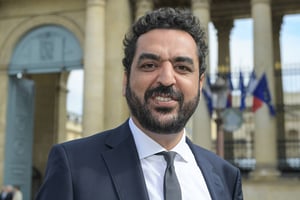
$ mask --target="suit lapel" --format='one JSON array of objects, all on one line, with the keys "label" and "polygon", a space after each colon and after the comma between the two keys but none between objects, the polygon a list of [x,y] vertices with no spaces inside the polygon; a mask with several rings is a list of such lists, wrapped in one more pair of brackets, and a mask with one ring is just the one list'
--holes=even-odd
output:
[{"label": "suit lapel", "polygon": [[200,148],[196,149],[194,144],[187,138],[187,142],[191,149],[195,157],[197,163],[199,167],[200,168],[205,180],[209,191],[211,196],[211,199],[214,200],[222,199],[223,196],[224,198],[224,187],[222,182],[221,179],[211,163],[210,160],[206,159],[201,152],[201,151],[205,151]]},{"label": "suit lapel", "polygon": [[107,145],[112,149],[107,151],[102,154],[113,181],[120,200],[148,200],[148,195],[144,178],[133,137],[131,133],[127,121],[124,125],[111,134],[107,141]]}]

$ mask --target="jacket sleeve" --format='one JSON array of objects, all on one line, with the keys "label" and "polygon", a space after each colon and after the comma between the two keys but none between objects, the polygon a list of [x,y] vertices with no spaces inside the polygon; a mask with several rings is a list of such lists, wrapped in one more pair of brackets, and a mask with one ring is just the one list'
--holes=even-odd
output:
[{"label": "jacket sleeve", "polygon": [[40,188],[35,200],[73,200],[73,194],[72,181],[69,163],[68,160],[67,155],[62,145],[55,145],[51,150],[49,156],[45,175],[43,184]]},{"label": "jacket sleeve", "polygon": [[235,187],[233,198],[233,200],[243,200],[242,184],[240,171],[238,170],[237,169],[237,174],[236,178]]}]

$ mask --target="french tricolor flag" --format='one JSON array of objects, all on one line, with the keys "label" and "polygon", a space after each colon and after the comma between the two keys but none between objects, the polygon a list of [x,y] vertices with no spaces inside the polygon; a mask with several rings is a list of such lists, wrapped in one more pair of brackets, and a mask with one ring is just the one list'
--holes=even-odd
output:
[{"label": "french tricolor flag", "polygon": [[265,73],[264,73],[258,82],[252,94],[253,94],[253,100],[252,111],[255,112],[264,104],[262,103],[266,103],[269,109],[271,115],[274,116],[275,114],[275,110],[271,102],[272,101],[270,91],[268,85],[267,77]]},{"label": "french tricolor flag", "polygon": [[240,110],[242,111],[246,109],[246,93],[247,93],[246,89],[244,85],[244,77],[242,73],[243,72],[240,72],[239,77],[239,88],[241,93],[240,98]]},{"label": "french tricolor flag", "polygon": [[228,89],[227,97],[226,108],[231,108],[232,106],[232,91],[234,90],[231,78],[231,74],[229,72],[226,76],[227,87]]},{"label": "french tricolor flag", "polygon": [[256,87],[258,82],[255,71],[253,70],[251,73],[250,77],[246,90],[247,95],[252,95],[254,90],[255,90]]}]

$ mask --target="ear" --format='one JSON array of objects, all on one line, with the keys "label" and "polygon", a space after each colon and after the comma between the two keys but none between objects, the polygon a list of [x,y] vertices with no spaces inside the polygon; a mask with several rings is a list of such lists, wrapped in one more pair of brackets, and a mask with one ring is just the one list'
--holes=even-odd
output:
[{"label": "ear", "polygon": [[201,93],[204,83],[205,79],[205,73],[204,73],[200,76],[199,83],[199,87]]},{"label": "ear", "polygon": [[128,78],[127,73],[128,72],[124,72],[123,76],[122,91],[122,95],[125,96],[126,94],[127,80],[128,82],[127,78],[128,80],[127,76]]}]

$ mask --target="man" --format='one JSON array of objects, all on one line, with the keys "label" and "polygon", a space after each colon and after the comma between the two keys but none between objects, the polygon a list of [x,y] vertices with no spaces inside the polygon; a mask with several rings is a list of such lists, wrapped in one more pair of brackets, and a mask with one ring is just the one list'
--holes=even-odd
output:
[{"label": "man", "polygon": [[[204,77],[205,65],[205,57],[207,49],[203,31],[200,27],[199,20],[188,12],[170,8],[162,8],[149,13],[137,21],[124,39],[125,55],[123,62],[125,69],[123,85],[123,93],[128,103],[131,115],[128,121],[116,128],[93,136],[57,145],[53,147],[50,154],[44,182],[36,199],[41,200],[88,200],[92,199],[111,200],[157,200],[164,199],[170,185],[176,182],[175,195],[170,199],[187,199],[238,200],[242,199],[241,179],[239,170],[210,152],[195,145],[187,138],[184,127],[198,105]],[[172,152],[175,157],[174,165],[168,163],[168,168],[175,165],[176,181],[165,180],[166,163],[165,158],[159,154],[163,152]],[[174,170],[171,178],[174,180]]]},{"label": "man", "polygon": [[13,187],[10,185],[4,185],[2,188],[1,192],[0,193],[0,200],[12,200],[13,198]]},{"label": "man", "polygon": [[12,200],[23,200],[23,195],[21,189],[19,185],[15,185],[14,187],[13,198]]}]

